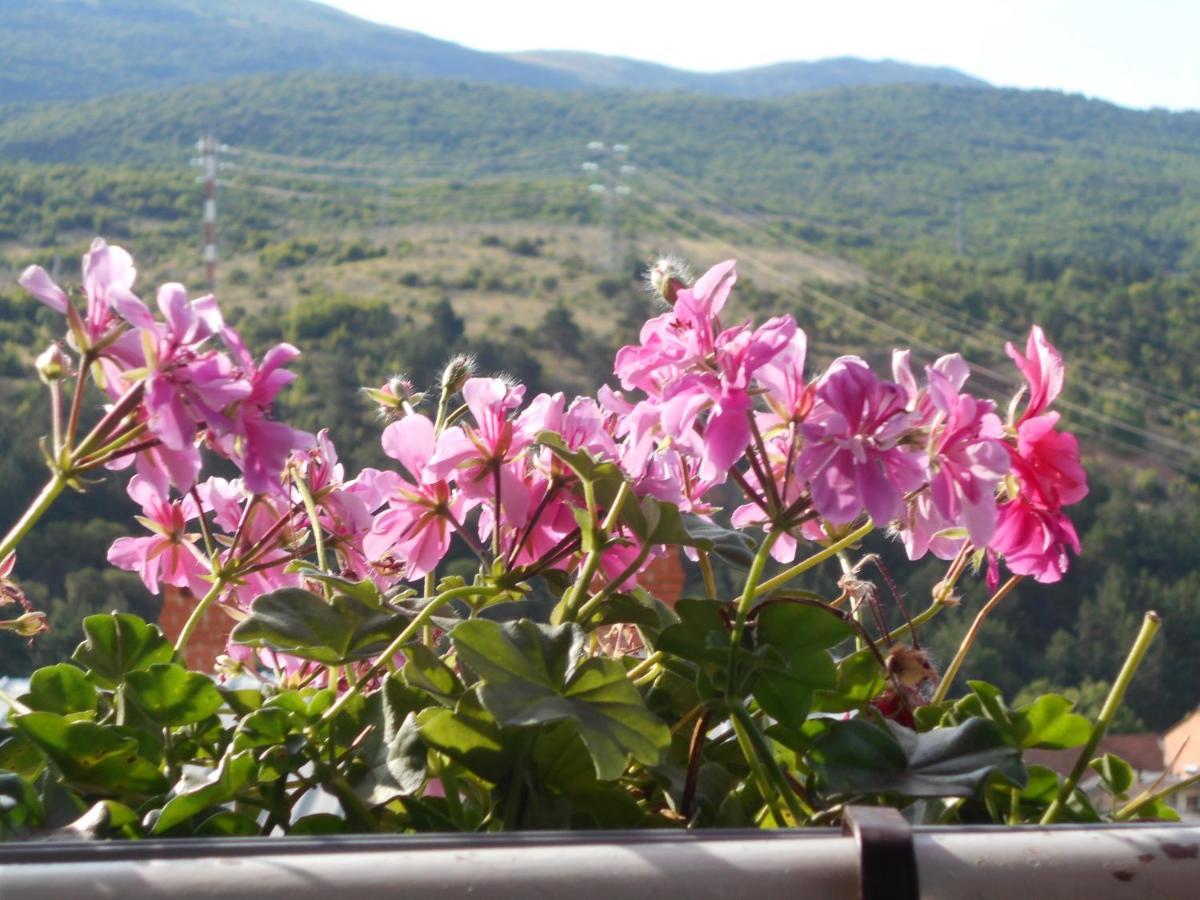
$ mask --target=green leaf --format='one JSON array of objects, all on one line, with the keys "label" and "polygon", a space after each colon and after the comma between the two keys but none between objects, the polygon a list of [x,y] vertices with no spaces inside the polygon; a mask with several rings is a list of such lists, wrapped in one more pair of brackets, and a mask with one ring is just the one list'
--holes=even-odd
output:
[{"label": "green leaf", "polygon": [[45,815],[43,805],[37,790],[30,781],[13,772],[0,769],[0,838],[8,833],[41,825]]},{"label": "green leaf", "polygon": [[251,646],[265,647],[328,665],[369,658],[379,654],[408,624],[409,620],[404,616],[369,605],[349,595],[336,595],[330,603],[308,591],[297,588],[286,588],[256,598],[251,605],[249,616],[235,627],[231,637],[239,643]]},{"label": "green leaf", "polygon": [[142,670],[152,665],[171,662],[175,656],[174,649],[158,628],[131,614],[115,612],[109,615],[96,615],[85,617],[82,623],[85,639],[75,650],[72,659],[89,671],[90,678],[101,687],[114,688],[121,683],[129,672]]},{"label": "green leaf", "polygon": [[184,776],[173,790],[173,795],[163,807],[159,816],[152,829],[152,833],[160,834],[184,822],[203,811],[231,801],[239,790],[249,783],[255,772],[255,762],[251,753],[247,752],[226,753],[217,768],[200,779]]},{"label": "green leaf", "polygon": [[478,692],[484,706],[504,725],[531,725],[568,719],[576,720],[600,778],[612,781],[624,771],[629,755],[648,765],[656,764],[670,744],[668,727],[650,712],[618,661],[596,657],[576,666],[584,633],[576,625],[541,626],[527,620],[502,625],[487,620],[470,620],[459,625],[450,636],[460,657],[484,681]]},{"label": "green leaf", "polygon": [[68,663],[62,663],[38,669],[31,675],[29,694],[23,699],[31,709],[67,715],[74,713],[95,710],[97,703],[97,691],[81,669]]},{"label": "green leaf", "polygon": [[277,707],[265,707],[243,718],[236,729],[231,746],[236,750],[253,749],[284,744],[292,733],[292,724],[290,715],[285,709]]},{"label": "green leaf", "polygon": [[990,720],[975,718],[953,728],[941,728],[920,734],[888,721],[886,730],[863,719],[831,722],[826,731],[814,741],[810,757],[828,788],[837,794],[898,794],[909,797],[972,796],[995,774],[1016,786],[1024,786],[1025,774],[1018,750],[1008,744],[1001,729]]},{"label": "green leaf", "polygon": [[1133,769],[1128,762],[1111,753],[1106,753],[1101,757],[1091,761],[1088,765],[1098,773],[1106,788],[1109,792],[1119,797],[1125,796],[1135,780],[1135,775]]},{"label": "green leaf", "polygon": [[294,561],[286,567],[286,571],[300,573],[305,580],[312,580],[331,587],[335,593],[350,596],[366,605],[377,608],[383,605],[383,596],[378,587],[370,578],[357,581],[326,572],[304,561]]},{"label": "green leaf", "polygon": [[753,561],[756,542],[743,532],[725,528],[694,514],[688,513],[680,517],[689,539],[689,545],[708,552],[741,569],[748,569]]},{"label": "green leaf", "polygon": [[245,815],[229,810],[221,809],[203,820],[195,829],[195,835],[199,837],[252,837],[259,836],[260,830],[257,821]]},{"label": "green leaf", "polygon": [[45,757],[36,745],[23,735],[3,728],[0,732],[0,770],[9,770],[30,779],[35,778],[45,767]]},{"label": "green leaf", "polygon": [[154,721],[163,726],[182,726],[198,722],[217,712],[224,704],[221,694],[209,678],[196,672],[190,672],[180,665],[171,663],[154,665],[146,669],[129,673],[127,677],[127,688],[131,699]]},{"label": "green leaf", "polygon": [[1092,726],[1087,718],[1072,711],[1074,704],[1064,696],[1056,694],[1047,694],[1039,697],[1031,703],[1020,708],[1013,713],[1014,731],[1023,748],[1064,749],[1082,746],[1090,737]]},{"label": "green leaf", "polygon": [[455,674],[434,651],[422,644],[410,644],[403,649],[406,660],[402,673],[404,681],[412,688],[423,691],[448,708],[453,708],[464,690],[463,686]]},{"label": "green leaf", "polygon": [[502,730],[492,715],[482,708],[474,694],[465,694],[454,711],[434,706],[417,713],[416,720],[420,736],[430,747],[446,755],[483,779],[494,784],[502,782],[512,769],[514,752],[505,742]]},{"label": "green leaf", "polygon": [[290,826],[288,836],[321,836],[345,833],[346,827],[346,822],[336,815],[329,813],[316,813],[302,817]]},{"label": "green leaf", "polygon": [[86,721],[71,722],[56,713],[32,712],[15,717],[14,724],[55,763],[71,786],[81,791],[105,793],[124,798],[129,795],[148,796],[163,792],[168,785],[157,767],[140,755],[137,740],[120,734],[113,728]]},{"label": "green leaf", "polygon": [[886,686],[886,676],[876,657],[867,649],[847,655],[837,663],[837,679],[835,691],[818,692],[814,706],[820,711],[835,712],[860,708],[868,701],[879,694]]},{"label": "green leaf", "polygon": [[356,785],[357,794],[371,805],[384,804],[399,796],[411,795],[419,791],[426,778],[427,748],[420,735],[411,699],[401,684],[390,678],[370,699],[369,722],[376,726],[356,753],[356,757],[368,768],[363,780]]},{"label": "green leaf", "polygon": [[835,646],[853,634],[852,630],[840,617],[825,608],[795,603],[771,603],[760,606],[755,622],[754,635],[758,650],[750,689],[758,703],[771,716],[788,727],[796,728],[802,725],[810,712],[815,690],[833,690],[837,683],[837,671],[827,648]]},{"label": "green leaf", "polygon": [[730,637],[726,615],[733,615],[731,604],[705,599],[682,598],[676,603],[675,612],[680,621],[662,631],[655,648],[694,662],[724,667],[728,660]]}]

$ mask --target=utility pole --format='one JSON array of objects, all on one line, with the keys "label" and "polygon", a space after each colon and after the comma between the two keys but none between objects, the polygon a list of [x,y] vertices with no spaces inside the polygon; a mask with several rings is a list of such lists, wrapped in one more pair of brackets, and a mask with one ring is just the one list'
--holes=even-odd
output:
[{"label": "utility pole", "polygon": [[620,266],[620,244],[618,222],[618,200],[631,195],[632,190],[623,180],[636,172],[636,166],[626,163],[630,149],[628,144],[618,143],[607,145],[599,140],[588,142],[587,151],[595,157],[584,162],[581,168],[588,173],[596,173],[597,181],[588,184],[588,191],[604,196],[607,222],[610,234],[610,267],[615,270]]},{"label": "utility pole", "polygon": [[219,144],[215,136],[210,132],[199,139],[196,146],[201,155],[191,161],[192,165],[201,167],[202,173],[197,179],[204,187],[203,222],[203,258],[207,283],[210,290],[215,290],[218,255],[216,236],[217,191],[218,183],[217,173],[220,168],[226,168],[229,164],[218,162],[218,153],[228,151],[228,145]]}]

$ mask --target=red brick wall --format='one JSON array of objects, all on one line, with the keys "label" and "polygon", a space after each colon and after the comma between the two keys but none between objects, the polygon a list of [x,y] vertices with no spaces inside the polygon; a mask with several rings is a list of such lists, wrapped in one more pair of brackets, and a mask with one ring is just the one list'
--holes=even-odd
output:
[{"label": "red brick wall", "polygon": [[686,577],[678,548],[669,548],[666,556],[653,560],[650,564],[637,578],[640,585],[667,605],[673,607],[675,603],[682,595]]},{"label": "red brick wall", "polygon": [[[217,656],[224,653],[228,636],[234,624],[233,620],[215,604],[205,612],[184,649],[185,662],[189,668],[207,673],[213,670]],[[189,590],[164,585],[164,599],[159,624],[166,637],[174,643],[198,601]]]}]

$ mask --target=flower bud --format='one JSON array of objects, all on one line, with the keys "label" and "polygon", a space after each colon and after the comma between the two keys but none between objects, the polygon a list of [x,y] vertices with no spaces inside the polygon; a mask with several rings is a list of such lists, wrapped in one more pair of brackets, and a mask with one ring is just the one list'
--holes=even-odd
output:
[{"label": "flower bud", "polygon": [[475,360],[471,355],[460,354],[453,357],[448,363],[443,371],[441,378],[441,388],[444,394],[449,395],[460,392],[466,381],[474,374],[475,366]]},{"label": "flower bud", "polygon": [[424,394],[414,391],[412,383],[402,375],[395,375],[379,388],[362,388],[363,392],[377,405],[379,413],[385,419],[398,419],[411,412],[413,408],[423,402]]},{"label": "flower bud", "polygon": [[691,271],[683,260],[674,256],[665,256],[656,261],[647,274],[647,282],[651,293],[673,306],[677,298],[679,290],[687,287],[691,281]]},{"label": "flower bud", "polygon": [[35,362],[35,368],[40,379],[47,384],[64,379],[70,375],[70,359],[57,342],[55,342],[39,355]]},{"label": "flower bud", "polygon": [[40,633],[49,631],[49,627],[46,622],[46,614],[39,611],[31,611],[23,614],[15,620],[0,620],[0,630],[12,631],[22,637],[31,638]]}]

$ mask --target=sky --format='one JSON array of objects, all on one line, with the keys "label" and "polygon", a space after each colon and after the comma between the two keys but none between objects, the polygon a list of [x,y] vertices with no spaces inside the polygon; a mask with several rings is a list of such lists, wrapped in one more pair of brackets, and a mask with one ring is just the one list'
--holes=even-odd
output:
[{"label": "sky", "polygon": [[323,0],[354,15],[487,51],[546,49],[580,50],[634,58],[697,71],[720,71],[787,61],[847,56],[949,66],[1001,86],[1064,90],[1136,108],[1200,109],[1200,0],[819,0],[744,0],[706,12],[693,0],[597,0],[588,4],[577,0]]}]

